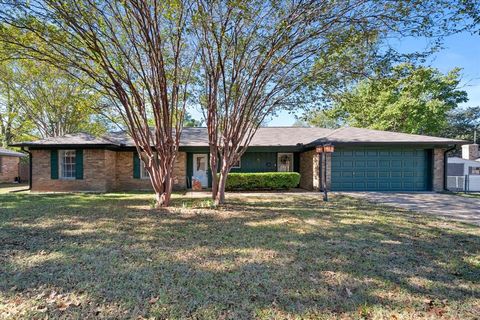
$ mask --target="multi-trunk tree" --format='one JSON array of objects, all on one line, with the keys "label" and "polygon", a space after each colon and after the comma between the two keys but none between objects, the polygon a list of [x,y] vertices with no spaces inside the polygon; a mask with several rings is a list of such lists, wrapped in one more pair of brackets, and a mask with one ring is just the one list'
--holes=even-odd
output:
[{"label": "multi-trunk tree", "polygon": [[200,51],[202,88],[200,96],[208,129],[210,152],[210,165],[212,169],[212,196],[217,204],[225,202],[225,186],[228,173],[246,150],[260,124],[271,114],[282,108],[298,108],[313,101],[312,92],[324,95],[333,87],[348,85],[350,79],[356,79],[358,75],[372,70],[390,56],[394,56],[390,50],[379,49],[379,43],[388,36],[422,35],[431,36],[440,34],[439,30],[448,30],[458,17],[449,13],[447,1],[424,1],[420,3],[399,0],[394,2],[360,0],[344,1],[252,1],[247,4],[240,1],[216,1],[196,0],[194,20],[198,52]]},{"label": "multi-trunk tree", "polygon": [[124,121],[149,174],[156,197],[156,207],[169,205],[173,181],[173,168],[177,154],[188,95],[187,89],[193,68],[192,57],[195,53],[189,46],[187,34],[188,8],[183,0],[158,1],[129,0],[125,1],[107,0],[101,1],[79,0],[56,1],[52,0],[36,1],[13,1],[3,6],[0,18],[10,26],[18,30],[32,33],[41,40],[41,46],[32,45],[18,37],[10,37],[5,33],[1,34],[3,43],[16,47],[24,57],[42,60],[62,69],[89,77],[94,83],[92,89],[100,91],[116,106]]}]

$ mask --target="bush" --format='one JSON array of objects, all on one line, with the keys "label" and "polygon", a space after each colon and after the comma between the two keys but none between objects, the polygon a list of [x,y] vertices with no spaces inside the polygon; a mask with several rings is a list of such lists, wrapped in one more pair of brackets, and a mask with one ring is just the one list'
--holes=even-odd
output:
[{"label": "bush", "polygon": [[300,174],[296,172],[263,172],[261,173],[229,173],[227,178],[226,187],[227,190],[257,190],[264,189],[275,190],[293,188],[299,185],[300,178]]}]

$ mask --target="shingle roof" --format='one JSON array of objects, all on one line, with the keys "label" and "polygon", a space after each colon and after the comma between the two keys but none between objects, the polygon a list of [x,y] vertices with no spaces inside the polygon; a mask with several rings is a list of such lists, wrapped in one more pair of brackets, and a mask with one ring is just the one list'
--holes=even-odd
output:
[{"label": "shingle roof", "polygon": [[23,157],[27,155],[23,153],[22,153],[7,149],[3,148],[0,147],[0,156],[6,156],[19,157]]},{"label": "shingle roof", "polygon": [[[445,138],[400,133],[358,128],[348,127],[337,129],[290,127],[263,127],[259,128],[251,142],[250,146],[296,146],[300,145],[311,146],[322,143],[343,144],[349,144],[353,143],[366,144],[374,143],[381,144],[439,144],[444,145],[465,143],[465,141]],[[94,137],[86,133],[72,134],[61,137],[49,138],[37,141],[14,144],[16,146],[65,146],[69,145],[73,146],[77,145],[100,146],[134,146],[133,140],[124,132],[114,132],[101,137]],[[184,147],[193,147],[208,146],[208,139],[207,128],[184,128],[182,132],[182,136],[180,145]]]},{"label": "shingle roof", "polygon": [[342,144],[363,143],[367,144],[372,143],[381,144],[379,143],[398,144],[455,144],[466,143],[465,141],[453,139],[421,135],[385,131],[351,127],[343,127],[345,128],[340,128],[333,131],[329,134],[316,140],[311,142],[312,145],[326,142],[334,144]]}]

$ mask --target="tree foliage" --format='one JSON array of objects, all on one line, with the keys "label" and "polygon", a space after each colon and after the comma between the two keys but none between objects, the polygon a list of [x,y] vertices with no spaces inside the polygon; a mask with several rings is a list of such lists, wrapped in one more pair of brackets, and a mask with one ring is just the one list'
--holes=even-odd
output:
[{"label": "tree foliage", "polygon": [[[157,206],[168,205],[173,185],[173,168],[178,151],[184,116],[191,71],[194,65],[191,58],[196,53],[188,47],[186,23],[188,19],[186,1],[142,1],[132,0],[126,1],[106,0],[102,1],[74,0],[60,1],[48,0],[30,1],[7,1],[0,12],[0,19],[20,32],[32,32],[42,43],[37,46],[5,33],[0,34],[3,42],[18,49],[23,56],[48,62],[57,67],[88,77],[94,84],[95,90],[101,91],[117,108],[124,121],[149,174],[156,197]],[[152,131],[149,125],[153,122]]]},{"label": "tree foliage", "polygon": [[474,133],[477,129],[477,144],[480,137],[480,106],[475,107],[461,108],[449,112],[448,117],[448,125],[443,134],[447,137],[465,140],[474,142]]},{"label": "tree foliage", "polygon": [[448,124],[448,114],[461,103],[467,101],[467,93],[459,89],[460,77],[460,69],[454,69],[446,74],[442,74],[436,69],[428,67],[417,67],[411,64],[401,64],[394,67],[390,75],[382,78],[365,80],[361,82],[352,90],[341,95],[338,100],[330,110],[322,111],[309,117],[310,124],[315,124],[316,120],[326,117],[347,125],[366,128],[420,134],[442,135]]}]

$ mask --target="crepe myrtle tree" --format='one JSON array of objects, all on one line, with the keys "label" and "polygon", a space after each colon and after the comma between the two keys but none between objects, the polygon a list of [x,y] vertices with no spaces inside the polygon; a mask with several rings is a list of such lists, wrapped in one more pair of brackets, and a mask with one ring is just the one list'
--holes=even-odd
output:
[{"label": "crepe myrtle tree", "polygon": [[73,73],[82,73],[94,81],[96,90],[100,90],[115,104],[124,121],[149,174],[156,197],[156,207],[169,206],[173,181],[173,168],[178,151],[190,81],[195,53],[191,50],[187,36],[188,8],[184,0],[151,1],[135,0],[120,1],[112,0],[93,1],[89,0],[72,0],[58,1],[52,0],[18,1],[2,1],[1,20],[10,26],[26,33],[32,33],[41,40],[42,45],[35,45],[21,37],[9,37],[7,33],[0,34],[2,43],[18,48],[19,55],[48,62],[57,67]]},{"label": "crepe myrtle tree", "polygon": [[[452,4],[448,1],[424,1],[420,2],[360,0],[338,1],[254,0],[247,3],[241,1],[195,0],[193,18],[195,39],[200,57],[202,87],[198,90],[208,130],[212,179],[212,196],[216,204],[224,204],[226,179],[230,170],[246,150],[258,128],[268,116],[282,108],[295,108],[312,102],[311,98],[327,92],[330,85],[342,83],[331,79],[354,79],[392,53],[388,48],[379,49],[379,44],[388,36],[405,36],[409,35],[436,36],[446,33],[459,18],[448,9]],[[350,47],[357,49],[345,55],[345,50]],[[365,71],[356,67],[362,65],[366,66]]]}]

